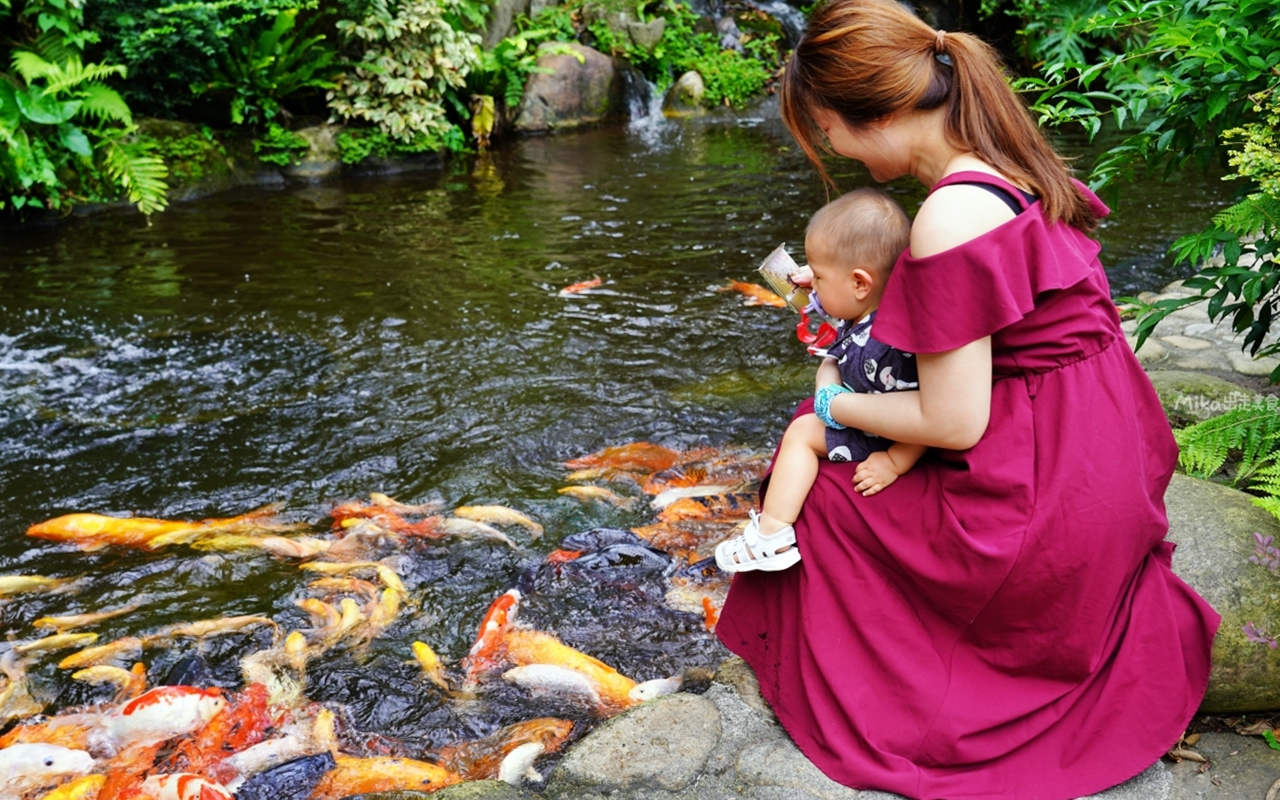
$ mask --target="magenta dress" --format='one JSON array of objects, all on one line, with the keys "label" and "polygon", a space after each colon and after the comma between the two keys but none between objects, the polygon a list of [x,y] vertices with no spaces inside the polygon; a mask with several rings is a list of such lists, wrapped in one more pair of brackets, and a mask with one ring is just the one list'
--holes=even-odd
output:
[{"label": "magenta dress", "polygon": [[[989,427],[978,444],[965,451],[934,450],[880,494],[864,498],[851,488],[856,464],[824,462],[795,527],[803,560],[790,570],[735,575],[716,633],[726,646],[753,666],[766,699],[799,747],[826,775],[851,787],[889,791],[913,798],[980,798],[1065,800],[1104,790],[1145,770],[1177,741],[1205,693],[1218,614],[1172,571],[1163,496],[1176,462],[1176,445],[1151,384],[1123,338],[1095,242],[1067,224],[1047,225],[1037,202],[1014,219],[956,248],[926,258],[899,257],[875,322],[878,339],[917,354],[947,351],[991,335],[994,376]],[[1003,179],[968,171],[937,183],[984,182],[1019,193]]]}]

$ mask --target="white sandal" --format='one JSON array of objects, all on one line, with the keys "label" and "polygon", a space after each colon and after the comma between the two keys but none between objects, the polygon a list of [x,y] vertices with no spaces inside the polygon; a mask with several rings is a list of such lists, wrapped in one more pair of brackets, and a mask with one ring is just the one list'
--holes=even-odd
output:
[{"label": "white sandal", "polygon": [[742,534],[720,543],[715,547],[715,557],[717,565],[721,570],[730,573],[756,570],[769,571],[779,571],[789,568],[802,559],[796,543],[794,527],[789,525],[772,535],[764,536],[760,534],[758,514],[752,510],[750,514],[750,521]]}]

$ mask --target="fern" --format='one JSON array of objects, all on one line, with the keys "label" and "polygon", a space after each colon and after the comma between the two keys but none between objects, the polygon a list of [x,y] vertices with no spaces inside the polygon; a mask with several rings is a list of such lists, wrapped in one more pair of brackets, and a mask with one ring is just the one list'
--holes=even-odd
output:
[{"label": "fern", "polygon": [[103,84],[94,83],[82,88],[83,103],[80,108],[80,113],[95,117],[101,122],[110,121],[123,123],[127,126],[132,125],[132,113],[124,99],[113,89]]},{"label": "fern", "polygon": [[137,206],[138,210],[147,216],[166,207],[168,186],[165,180],[169,172],[162,158],[152,154],[149,147],[140,143],[126,143],[117,138],[104,140],[100,146],[104,149],[104,162],[110,176],[124,189],[129,200]]},{"label": "fern", "polygon": [[1259,193],[1250,195],[1240,202],[1218,213],[1212,221],[1220,229],[1239,236],[1249,236],[1260,232],[1280,230],[1280,198],[1271,197],[1265,194]]},{"label": "fern", "polygon": [[1280,517],[1280,403],[1272,396],[1232,410],[1222,415],[1174,432],[1180,450],[1179,463],[1188,474],[1202,478],[1208,478],[1218,473],[1233,454],[1239,457],[1231,484],[1263,496],[1255,499],[1255,503]]}]

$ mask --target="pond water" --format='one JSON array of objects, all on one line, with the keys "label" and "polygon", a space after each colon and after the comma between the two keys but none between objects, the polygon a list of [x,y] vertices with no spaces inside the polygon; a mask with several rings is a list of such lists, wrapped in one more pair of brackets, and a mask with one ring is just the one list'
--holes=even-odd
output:
[{"label": "pond water", "polygon": [[[332,504],[383,492],[403,501],[509,505],[547,527],[538,543],[516,532],[517,548],[472,540],[422,543],[403,552],[397,565],[416,601],[360,656],[338,654],[312,672],[309,695],[349,706],[353,728],[427,749],[510,720],[554,712],[512,690],[462,710],[424,689],[408,645],[425,640],[449,662],[464,656],[487,605],[570,534],[596,526],[633,527],[652,520],[645,503],[631,510],[564,497],[565,460],[611,445],[642,439],[681,449],[732,444],[768,453],[812,380],[789,311],[743,307],[740,296],[714,291],[730,278],[743,280],[780,241],[801,259],[804,222],[826,195],[768,107],[752,114],[663,121],[515,142],[484,157],[460,159],[441,171],[237,190],[174,206],[150,221],[118,210],[0,231],[0,572],[80,577],[75,592],[21,596],[0,607],[6,636],[29,640],[36,616],[142,605],[96,628],[104,641],[174,622],[242,614],[270,615],[287,628],[305,627],[296,605],[308,579],[293,564],[258,553],[202,553],[179,547],[155,553],[110,549],[91,553],[23,536],[33,522],[76,511],[194,519],[235,514],[281,502],[284,518],[327,529]],[[636,580],[562,586],[523,618],[642,680],[718,663],[724,654],[696,615],[644,609],[661,601]],[[1169,242],[1223,202],[1230,187],[1209,179],[1126,189],[1124,207],[1099,231],[1117,295],[1156,287],[1174,278],[1162,256]],[[235,657],[270,640],[264,632],[148,652],[152,680],[160,680],[193,653],[201,653],[216,682],[235,683]],[[56,707],[99,699],[102,692],[68,680],[45,657],[30,672]],[[913,213],[923,192],[905,181],[888,187]],[[870,182],[856,168],[839,164],[838,181],[847,188]],[[566,298],[559,289],[596,276],[600,287]]]}]

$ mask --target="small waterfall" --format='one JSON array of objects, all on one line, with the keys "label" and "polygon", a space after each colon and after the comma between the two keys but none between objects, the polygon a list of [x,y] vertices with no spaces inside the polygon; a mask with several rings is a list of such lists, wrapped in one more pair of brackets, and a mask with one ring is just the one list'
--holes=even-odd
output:
[{"label": "small waterfall", "polygon": [[651,116],[653,107],[653,96],[656,92],[653,84],[646,80],[638,69],[629,69],[622,72],[624,84],[624,96],[628,113],[628,119],[632,122]]},{"label": "small waterfall", "polygon": [[747,4],[769,14],[779,21],[785,31],[788,48],[794,48],[799,42],[805,30],[807,23],[802,13],[782,0],[746,0]]}]

